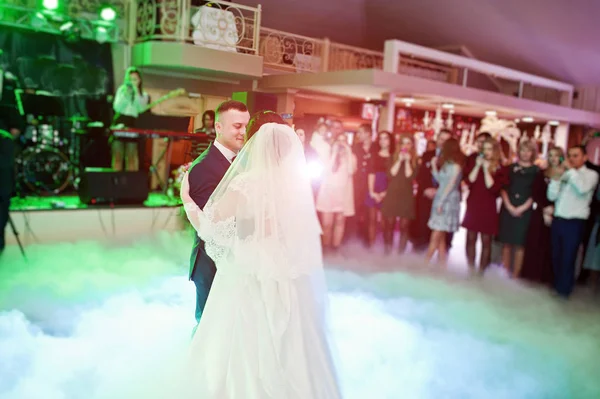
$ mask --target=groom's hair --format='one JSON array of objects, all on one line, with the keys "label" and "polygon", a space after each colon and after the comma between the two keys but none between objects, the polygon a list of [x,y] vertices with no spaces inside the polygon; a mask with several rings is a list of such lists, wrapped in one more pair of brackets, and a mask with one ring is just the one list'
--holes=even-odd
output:
[{"label": "groom's hair", "polygon": [[221,114],[231,110],[236,110],[242,112],[247,112],[248,110],[247,106],[243,103],[239,101],[233,100],[227,100],[229,101],[222,102],[217,108],[215,112],[215,122],[220,120]]},{"label": "groom's hair", "polygon": [[269,110],[260,111],[253,115],[247,126],[246,135],[246,140],[248,140],[259,130],[261,126],[267,123],[276,123],[280,124],[287,125],[283,118],[278,114],[274,112]]}]

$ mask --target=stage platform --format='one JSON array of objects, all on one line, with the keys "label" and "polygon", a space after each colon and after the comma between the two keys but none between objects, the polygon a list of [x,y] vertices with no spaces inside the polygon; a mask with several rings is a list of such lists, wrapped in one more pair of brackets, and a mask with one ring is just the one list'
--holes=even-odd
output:
[{"label": "stage platform", "polygon": [[[159,193],[151,193],[147,201],[139,205],[87,205],[82,203],[76,195],[67,195],[61,196],[12,198],[10,214],[23,245],[39,244],[55,242],[90,240],[116,240],[120,241],[132,239],[159,231],[175,231],[184,228],[187,222],[183,215],[179,198],[172,198]],[[16,245],[16,240],[11,228],[7,226],[6,235],[7,245]]]}]

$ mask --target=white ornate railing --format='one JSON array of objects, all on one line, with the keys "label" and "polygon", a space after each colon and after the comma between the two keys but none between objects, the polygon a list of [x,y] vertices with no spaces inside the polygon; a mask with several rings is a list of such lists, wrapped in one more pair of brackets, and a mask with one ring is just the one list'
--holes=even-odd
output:
[{"label": "white ornate railing", "polygon": [[503,94],[514,95],[519,98],[526,98],[571,107],[574,88],[572,85],[474,59],[397,40],[387,40],[385,44],[384,70],[389,72],[406,74],[407,63],[425,63],[438,66],[430,71],[431,76],[423,76],[431,79],[444,81],[470,88],[469,76],[484,75],[491,77],[501,85],[496,91]]},{"label": "white ornate railing", "polygon": [[330,47],[328,65],[328,70],[331,71],[351,70],[364,69],[382,69],[383,65],[383,52],[379,52],[342,44],[331,42]]},{"label": "white ornate railing", "polygon": [[262,27],[260,31],[260,40],[259,53],[263,58],[264,66],[269,69],[290,72],[318,72],[323,71],[326,65],[327,53],[327,41],[322,39],[313,38]]},{"label": "white ornate railing", "polygon": [[[261,27],[260,36],[259,54],[263,57],[265,67],[271,72],[318,72],[369,69],[383,69],[384,53],[348,45],[332,42],[326,38],[314,38],[268,28]],[[442,81],[448,81],[450,68],[438,64],[405,58],[400,66],[400,72],[404,74]]]},{"label": "white ornate railing", "polygon": [[175,41],[189,42],[201,46],[226,51],[258,54],[261,11],[260,5],[256,8],[224,1],[211,1],[201,6],[191,6],[191,0],[140,0],[137,5],[135,22],[130,21],[136,28],[132,33],[133,41],[138,43],[152,40]]}]

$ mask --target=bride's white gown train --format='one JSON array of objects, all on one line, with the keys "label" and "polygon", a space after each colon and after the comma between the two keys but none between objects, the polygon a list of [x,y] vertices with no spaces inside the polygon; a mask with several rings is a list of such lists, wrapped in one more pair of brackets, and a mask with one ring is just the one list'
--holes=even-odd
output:
[{"label": "bride's white gown train", "polygon": [[188,362],[185,372],[185,393],[178,397],[226,399],[336,399],[341,397],[326,332],[326,295],[320,245],[320,231],[308,180],[304,176],[302,146],[292,129],[282,125],[266,124],[246,145],[202,212],[186,195],[186,182],[182,190],[186,211],[190,220],[206,243],[207,252],[216,261],[217,271],[202,317],[190,346]]}]

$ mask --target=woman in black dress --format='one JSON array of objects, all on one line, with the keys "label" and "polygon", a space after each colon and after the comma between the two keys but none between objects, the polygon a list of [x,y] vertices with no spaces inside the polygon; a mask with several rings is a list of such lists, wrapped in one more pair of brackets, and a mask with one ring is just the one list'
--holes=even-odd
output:
[{"label": "woman in black dress", "polygon": [[538,173],[534,182],[532,196],[535,206],[532,212],[527,236],[523,266],[521,273],[522,278],[535,282],[546,284],[550,284],[554,281],[551,260],[551,240],[550,227],[554,210],[553,203],[547,199],[547,190],[548,184],[551,178],[556,175],[562,175],[565,169],[561,166],[564,160],[564,151],[558,147],[552,147],[548,153],[548,167],[544,170]]},{"label": "woman in black dress", "polygon": [[[369,220],[368,237],[368,245],[371,247],[374,243],[376,238],[378,217],[385,197],[388,186],[388,175],[387,173],[389,160],[394,152],[394,142],[391,133],[383,131],[377,135],[376,147],[368,166],[368,195],[364,203],[368,209]],[[391,244],[389,242],[385,242],[386,248]]]},{"label": "woman in black dress", "polygon": [[503,206],[500,213],[500,226],[497,240],[503,244],[502,255],[503,263],[509,274],[516,278],[520,275],[524,254],[526,240],[532,211],[533,199],[533,184],[539,169],[534,163],[536,156],[536,146],[532,141],[526,140],[519,145],[517,162],[508,166],[509,184],[501,192]]},{"label": "woman in black dress", "polygon": [[406,134],[401,136],[399,143],[399,148],[394,154],[391,160],[388,164],[388,186],[385,198],[384,198],[381,211],[386,222],[384,230],[384,240],[386,243],[386,251],[390,249],[392,245],[394,229],[397,217],[400,219],[400,234],[399,252],[403,253],[406,248],[408,240],[408,232],[410,221],[414,220],[415,216],[415,200],[413,190],[413,184],[417,169],[417,163],[418,159],[416,153],[413,138]]}]

